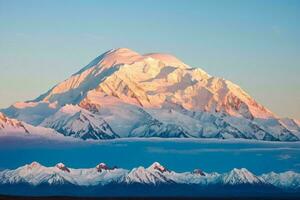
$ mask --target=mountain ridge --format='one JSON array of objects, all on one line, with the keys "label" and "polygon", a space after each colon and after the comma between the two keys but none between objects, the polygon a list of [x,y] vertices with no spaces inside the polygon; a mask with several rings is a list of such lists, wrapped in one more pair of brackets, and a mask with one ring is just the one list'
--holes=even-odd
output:
[{"label": "mountain ridge", "polygon": [[107,166],[104,162],[92,168],[85,168],[77,169],[69,167],[62,163],[59,163],[52,167],[46,167],[35,161],[30,164],[22,166],[16,169],[0,171],[0,185],[9,184],[14,184],[27,183],[31,185],[36,186],[46,183],[50,185],[65,184],[69,184],[81,186],[86,186],[105,185],[114,183],[121,184],[142,184],[149,185],[172,184],[193,184],[206,186],[209,185],[252,185],[260,186],[265,185],[271,185],[277,188],[299,190],[300,188],[300,174],[292,171],[290,171],[279,173],[272,172],[263,174],[258,176],[244,168],[238,169],[235,168],[228,172],[222,173],[220,174],[215,172],[207,173],[198,169],[191,172],[176,172],[166,168],[157,162],[155,162],[147,168],[141,166],[130,170]]}]

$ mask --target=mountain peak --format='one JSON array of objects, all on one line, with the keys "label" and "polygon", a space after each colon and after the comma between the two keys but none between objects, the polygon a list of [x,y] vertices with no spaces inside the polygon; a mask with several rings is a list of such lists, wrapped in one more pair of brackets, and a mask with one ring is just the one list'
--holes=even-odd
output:
[{"label": "mountain peak", "polygon": [[41,164],[35,161],[32,162],[32,163],[27,166],[30,168],[37,168],[43,166]]},{"label": "mountain peak", "polygon": [[108,169],[108,167],[105,163],[101,163],[97,165],[96,168],[103,169]]},{"label": "mountain peak", "polygon": [[87,69],[96,65],[99,65],[102,69],[106,69],[117,65],[124,64],[131,64],[138,61],[143,61],[143,60],[151,58],[155,60],[159,61],[163,63],[167,66],[171,66],[182,67],[186,68],[189,65],[187,65],[173,55],[165,53],[151,53],[142,55],[128,48],[116,48],[108,51],[102,54],[95,59],[79,72],[82,72]]},{"label": "mountain peak", "polygon": [[148,170],[152,171],[157,170],[161,172],[165,172],[168,170],[158,162],[155,162],[147,168]]},{"label": "mountain peak", "polygon": [[243,168],[239,169],[235,168],[232,170],[224,176],[224,182],[230,184],[246,184],[261,183],[261,180],[256,176],[248,170],[245,168]]},{"label": "mountain peak", "polygon": [[60,162],[61,163],[57,163],[56,166],[57,168],[61,168],[65,167],[65,164]]},{"label": "mountain peak", "polygon": [[110,50],[108,51],[110,52],[117,53],[121,54],[119,53],[127,53],[138,54],[138,53],[131,49],[123,47],[119,48],[114,48]]},{"label": "mountain peak", "polygon": [[57,163],[56,165],[56,169],[57,168],[63,171],[70,172],[70,170],[64,165],[66,164],[61,163]]},{"label": "mountain peak", "polygon": [[102,68],[107,68],[121,64],[130,64],[142,57],[140,54],[130,49],[126,48],[119,48],[115,49],[112,49],[103,54],[99,56],[100,60],[98,62]]},{"label": "mountain peak", "polygon": [[[191,68],[172,55],[161,53],[140,54],[128,48],[119,48],[110,50],[99,56],[77,73],[60,83],[32,102],[20,103],[2,111],[9,117],[24,121],[33,125],[38,125],[54,129],[66,136],[79,137],[83,139],[112,139],[122,137],[192,137],[215,138],[237,138],[284,141],[298,141],[300,136],[300,122],[293,120],[280,120],[273,113],[257,102],[237,85],[221,78],[211,76],[198,68]],[[14,130],[22,125],[13,127],[8,123],[3,123],[5,116],[0,114],[0,130]]]},{"label": "mountain peak", "polygon": [[150,57],[154,59],[158,60],[164,63],[169,66],[186,67],[188,66],[180,60],[174,56],[170,54],[164,53],[151,53],[149,54],[145,54],[144,57]]}]

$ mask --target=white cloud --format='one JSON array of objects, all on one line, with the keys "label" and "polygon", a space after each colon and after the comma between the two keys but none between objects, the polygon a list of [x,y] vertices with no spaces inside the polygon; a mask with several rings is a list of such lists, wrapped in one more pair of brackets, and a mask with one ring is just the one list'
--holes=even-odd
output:
[{"label": "white cloud", "polygon": [[[229,148],[208,148],[188,149],[177,149],[171,148],[151,147],[147,147],[147,151],[151,153],[164,153],[183,154],[195,154],[209,152],[231,152],[235,153],[244,152],[248,152],[267,151],[274,151],[289,150],[293,150],[300,151],[300,149],[296,148],[245,148],[241,149]],[[286,157],[288,156],[282,156],[281,158],[290,159]],[[286,155],[288,154],[283,154]]]},{"label": "white cloud", "polygon": [[287,160],[293,157],[289,156],[291,155],[285,154],[281,154],[277,157],[279,157],[279,160]]}]

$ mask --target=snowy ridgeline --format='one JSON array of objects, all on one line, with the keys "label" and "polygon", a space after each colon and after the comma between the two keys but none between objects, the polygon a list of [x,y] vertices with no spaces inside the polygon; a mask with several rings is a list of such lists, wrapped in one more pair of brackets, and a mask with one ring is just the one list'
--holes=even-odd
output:
[{"label": "snowy ridgeline", "polygon": [[47,92],[34,100],[16,103],[8,108],[0,110],[0,135],[18,132],[28,135],[38,133],[42,135],[52,135],[56,133],[57,135],[96,140],[133,137],[192,138],[218,138],[222,139],[239,138],[272,141],[300,141],[300,121],[295,119],[281,118],[257,102],[239,86],[225,79],[214,77],[197,67],[190,67],[172,55],[162,54],[149,54],[141,55],[129,49],[121,48],[111,50],[99,56],[89,64],[63,82],[59,83]]},{"label": "snowy ridgeline", "polygon": [[34,186],[45,185],[51,186],[64,185],[87,186],[103,186],[111,184],[129,185],[136,184],[149,185],[153,186],[169,184],[192,185],[200,185],[204,186],[217,185],[226,186],[249,185],[261,187],[266,186],[291,191],[295,191],[299,192],[300,188],[300,174],[292,171],[277,173],[271,172],[257,176],[244,168],[240,169],[234,169],[226,173],[220,174],[215,172],[211,173],[207,173],[199,169],[195,169],[194,171],[178,173],[170,170],[156,162],[147,168],[142,167],[134,168],[130,170],[114,167],[108,167],[105,163],[101,163],[93,168],[79,169],[70,168],[59,162],[55,167],[46,167],[36,162],[12,170],[5,170],[0,172],[0,186],[25,184]]}]

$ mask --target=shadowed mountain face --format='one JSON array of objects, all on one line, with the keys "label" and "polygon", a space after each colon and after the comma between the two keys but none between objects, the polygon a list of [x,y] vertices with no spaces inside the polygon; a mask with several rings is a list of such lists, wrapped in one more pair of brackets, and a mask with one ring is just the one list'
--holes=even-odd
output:
[{"label": "shadowed mountain face", "polygon": [[111,50],[99,56],[85,67],[73,75],[33,101],[17,103],[1,111],[9,117],[15,118],[35,126],[41,126],[54,129],[61,134],[86,139],[112,139],[122,137],[184,137],[207,138],[239,138],[278,141],[298,141],[300,134],[300,122],[292,119],[280,119],[263,106],[258,103],[238,86],[227,80],[211,76],[199,68],[190,67],[172,55],[158,53],[141,55],[129,49],[122,48]]},{"label": "shadowed mountain face", "polygon": [[[297,195],[300,191],[300,174],[290,171],[282,173],[275,173],[273,172],[259,176],[255,175],[246,169],[234,169],[226,173],[221,174],[204,172],[199,169],[189,172],[178,173],[167,168],[156,162],[147,168],[140,167],[129,170],[107,166],[104,162],[92,168],[80,169],[69,168],[62,163],[59,163],[53,167],[46,167],[36,162],[12,170],[5,170],[0,173],[0,193],[4,194],[23,195],[77,195],[82,196],[86,195],[91,196],[95,195],[103,196],[144,195],[171,196],[179,194],[187,196],[213,196],[226,195],[230,196],[239,191],[239,196],[253,196],[252,191],[258,196],[271,196],[276,194],[287,195]],[[166,193],[166,191],[173,191],[174,193]]]}]

